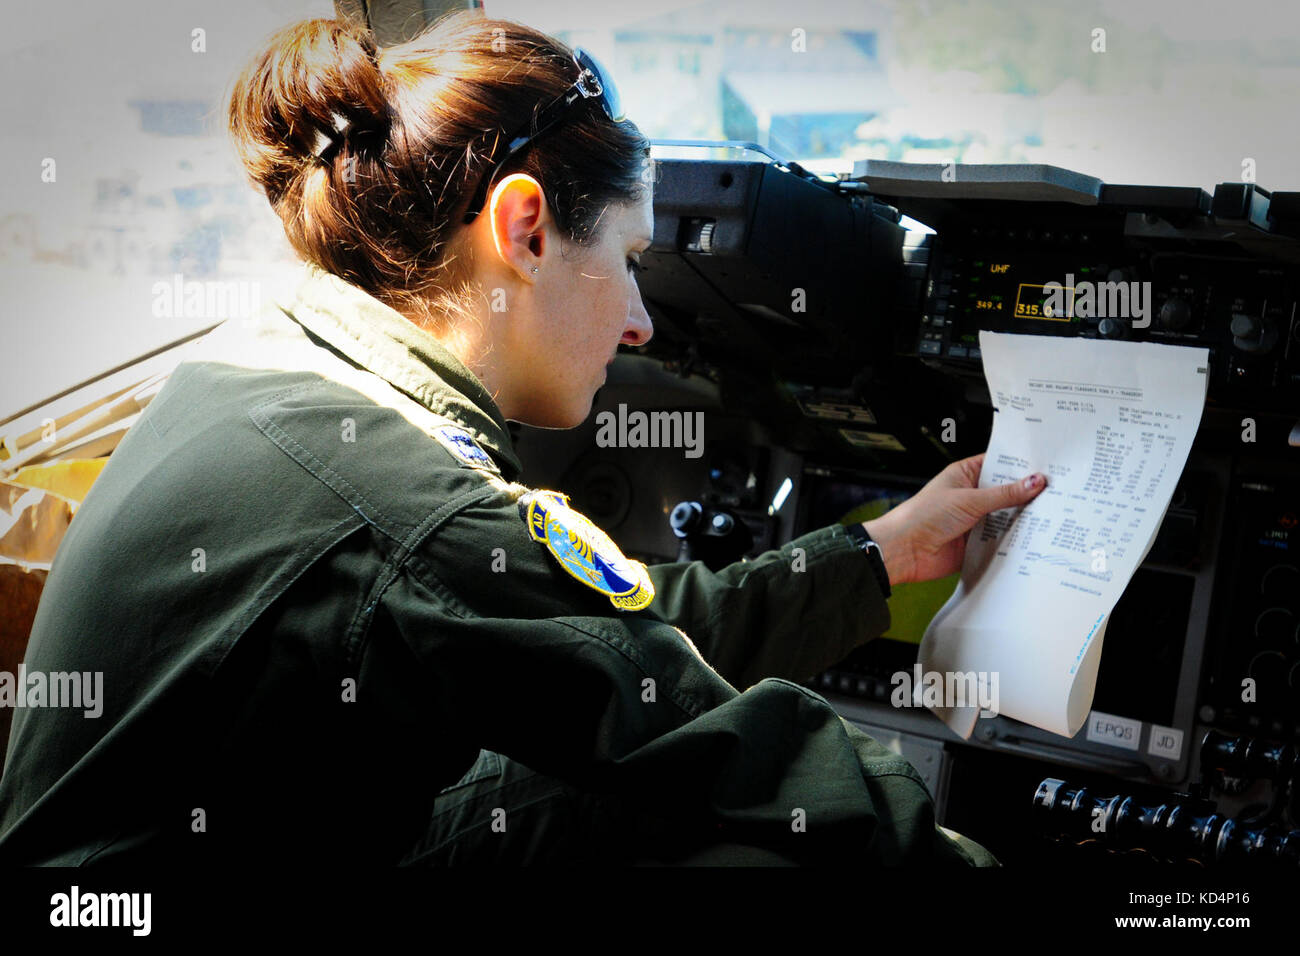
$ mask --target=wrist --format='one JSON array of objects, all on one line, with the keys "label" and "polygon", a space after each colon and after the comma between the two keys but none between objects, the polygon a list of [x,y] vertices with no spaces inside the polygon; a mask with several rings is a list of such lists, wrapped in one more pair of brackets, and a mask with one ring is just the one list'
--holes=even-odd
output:
[{"label": "wrist", "polygon": [[911,564],[910,557],[901,539],[892,534],[887,523],[881,518],[861,523],[863,527],[879,547],[891,587],[911,581]]},{"label": "wrist", "polygon": [[847,526],[844,530],[844,534],[863,555],[869,566],[883,596],[887,599],[892,595],[892,585],[888,569],[884,563],[883,552],[879,544],[871,535],[864,522]]}]

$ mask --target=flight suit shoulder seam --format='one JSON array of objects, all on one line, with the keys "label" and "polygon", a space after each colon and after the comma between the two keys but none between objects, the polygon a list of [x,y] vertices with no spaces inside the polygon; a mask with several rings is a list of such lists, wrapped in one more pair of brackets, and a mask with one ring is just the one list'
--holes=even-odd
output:
[{"label": "flight suit shoulder seam", "polygon": [[[424,562],[418,555],[419,546],[444,523],[469,506],[496,493],[497,489],[488,482],[481,486],[471,488],[448,501],[444,502],[431,512],[402,539],[391,557],[376,572],[366,599],[362,603],[349,627],[345,645],[345,659],[353,666],[357,665],[365,652],[369,630],[375,611],[392,585],[406,569],[419,576],[412,567],[412,561]],[[440,588],[450,594],[450,590],[439,582]],[[432,586],[421,579],[427,588]]]},{"label": "flight suit shoulder seam", "polygon": [[[398,521],[335,469],[329,466],[267,413],[268,408],[294,394],[315,389],[324,389],[334,384],[328,381],[310,381],[293,385],[280,390],[250,408],[248,414],[253,423],[273,444],[337,496],[349,507],[379,531],[399,545],[420,533],[425,522],[411,523],[410,519]],[[443,440],[413,424],[417,431],[444,455],[448,472],[463,473],[469,466],[454,455]],[[494,462],[490,467],[470,467],[486,481],[500,476]],[[447,417],[429,413],[444,426],[464,430],[461,425]]]},{"label": "flight suit shoulder seam", "polygon": [[288,395],[314,387],[318,387],[323,383],[309,382],[296,385],[278,392],[270,398],[250,408],[248,414],[253,423],[270,441],[322,484],[328,488],[369,524],[394,541],[400,543],[401,538],[392,519],[345,478],[323,462],[313,453],[267,415],[264,410]]},{"label": "flight suit shoulder seam", "polygon": [[[299,555],[311,555],[308,560],[281,581],[274,576],[264,584],[258,598],[250,603],[249,608],[255,612],[239,619],[239,626],[235,632],[237,641],[252,625],[254,621],[277,601],[309,567],[316,563],[330,549],[368,525],[356,513],[350,513],[325,529],[298,551]],[[233,647],[235,640],[222,649],[215,666],[222,666]],[[278,580],[279,587],[273,592],[263,593],[270,582]]]}]

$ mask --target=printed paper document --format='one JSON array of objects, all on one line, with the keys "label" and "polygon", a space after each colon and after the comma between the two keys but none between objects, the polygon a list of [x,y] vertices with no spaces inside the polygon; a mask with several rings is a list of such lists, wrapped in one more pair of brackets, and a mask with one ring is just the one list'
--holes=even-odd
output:
[{"label": "printed paper document", "polygon": [[[978,486],[1004,484],[1040,471],[1048,476],[1048,487],[1026,506],[990,513],[970,531],[959,586],[927,627],[918,656],[923,674],[935,673],[951,693],[924,702],[957,734],[969,739],[981,711],[980,703],[994,700],[996,712],[1070,738],[1079,731],[1091,707],[1108,616],[1156,537],[1198,428],[1208,389],[1208,349],[1150,343],[980,332],[980,348],[995,415]],[[978,683],[978,695],[959,692]]]}]

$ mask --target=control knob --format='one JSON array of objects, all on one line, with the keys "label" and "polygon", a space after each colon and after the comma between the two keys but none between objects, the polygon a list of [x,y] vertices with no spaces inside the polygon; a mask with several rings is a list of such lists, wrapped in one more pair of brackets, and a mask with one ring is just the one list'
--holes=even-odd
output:
[{"label": "control knob", "polygon": [[1170,331],[1180,332],[1189,328],[1192,322],[1192,314],[1190,306],[1186,301],[1174,295],[1165,301],[1158,314],[1158,321],[1161,327]]}]

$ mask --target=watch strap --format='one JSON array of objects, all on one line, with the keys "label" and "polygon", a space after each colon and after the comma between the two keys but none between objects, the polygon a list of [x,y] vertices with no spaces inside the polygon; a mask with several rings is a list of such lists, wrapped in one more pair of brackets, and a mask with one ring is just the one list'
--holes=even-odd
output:
[{"label": "watch strap", "polygon": [[892,592],[889,580],[888,572],[884,564],[881,549],[878,543],[874,541],[860,522],[845,526],[845,536],[867,555],[885,598],[890,597]]}]

